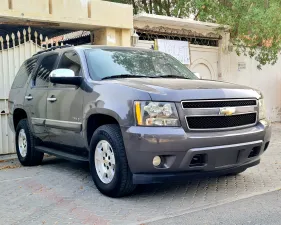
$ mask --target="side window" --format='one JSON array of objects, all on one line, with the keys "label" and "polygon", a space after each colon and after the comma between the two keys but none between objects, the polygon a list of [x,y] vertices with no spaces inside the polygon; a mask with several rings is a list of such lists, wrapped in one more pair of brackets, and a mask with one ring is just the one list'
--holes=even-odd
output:
[{"label": "side window", "polygon": [[24,87],[25,83],[26,83],[29,77],[32,73],[36,65],[38,58],[31,58],[23,63],[19,70],[13,83],[12,88],[20,88]]},{"label": "side window", "polygon": [[73,51],[69,51],[69,52],[64,53],[61,59],[59,64],[58,69],[70,69],[74,71],[76,77],[80,75],[81,67],[79,56]]},{"label": "side window", "polygon": [[43,58],[39,67],[37,71],[34,84],[35,86],[44,87],[48,86],[49,80],[49,75],[53,69],[58,56],[58,54],[51,54],[53,55],[49,55]]}]

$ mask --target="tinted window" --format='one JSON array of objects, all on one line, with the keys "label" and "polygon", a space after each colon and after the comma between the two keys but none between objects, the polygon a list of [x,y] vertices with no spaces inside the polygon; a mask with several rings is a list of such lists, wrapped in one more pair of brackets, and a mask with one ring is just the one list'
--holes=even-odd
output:
[{"label": "tinted window", "polygon": [[12,88],[20,88],[24,87],[24,86],[27,81],[29,77],[32,73],[35,67],[37,62],[37,58],[33,58],[24,62],[20,68],[15,79],[13,83]]},{"label": "tinted window", "polygon": [[37,86],[48,86],[49,80],[49,75],[53,69],[58,56],[57,54],[52,54],[54,55],[49,55],[43,58],[43,59],[41,62],[37,71],[34,85]]},{"label": "tinted window", "polygon": [[73,70],[75,74],[75,76],[79,76],[81,68],[81,66],[80,62],[79,57],[75,52],[71,51],[72,52],[68,52],[64,53],[59,64],[58,68],[69,69]]},{"label": "tinted window", "polygon": [[167,54],[157,51],[148,51],[136,49],[95,49],[90,50],[86,50],[86,56],[88,65],[92,79],[96,80],[100,80],[106,77],[120,75],[131,75],[153,77],[159,77],[171,75],[180,76],[184,78],[191,79],[198,79],[188,68],[173,57]]}]

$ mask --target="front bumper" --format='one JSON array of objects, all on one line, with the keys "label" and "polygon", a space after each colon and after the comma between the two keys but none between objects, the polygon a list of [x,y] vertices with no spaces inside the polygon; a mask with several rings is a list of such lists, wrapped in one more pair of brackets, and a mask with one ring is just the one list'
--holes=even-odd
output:
[{"label": "front bumper", "polygon": [[[153,127],[138,127],[122,128],[123,137],[129,165],[133,175],[135,183],[153,183],[152,179],[159,180],[163,180],[158,177],[164,177],[163,179],[174,177],[198,176],[202,174],[206,175],[212,173],[216,174],[223,173],[229,173],[229,171],[245,169],[258,163],[261,155],[264,151],[270,140],[271,134],[271,127],[267,121],[261,121],[255,126],[248,128],[225,131],[209,132],[186,132],[181,128]],[[155,156],[161,156],[165,163],[161,166],[157,168],[153,166],[152,161]],[[198,165],[191,165],[193,158],[197,155],[204,155],[204,163]],[[249,156],[254,149],[256,153],[250,157]]]},{"label": "front bumper", "polygon": [[164,173],[148,174],[147,173],[141,174],[133,174],[133,183],[136,184],[148,184],[157,183],[172,182],[187,181],[188,179],[197,178],[208,177],[219,176],[229,174],[234,174],[242,172],[248,168],[259,164],[260,163],[260,159],[256,159],[256,160],[246,163],[246,164],[226,169],[223,169],[215,171],[208,171],[202,172],[198,171],[188,172]]}]

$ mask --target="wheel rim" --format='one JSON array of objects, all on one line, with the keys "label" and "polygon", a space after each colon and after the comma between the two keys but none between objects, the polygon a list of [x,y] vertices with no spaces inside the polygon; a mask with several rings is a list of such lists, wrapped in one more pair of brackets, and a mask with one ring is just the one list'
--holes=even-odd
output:
[{"label": "wheel rim", "polygon": [[27,153],[27,139],[26,134],[24,129],[21,129],[19,132],[18,138],[18,142],[19,152],[22,157],[26,157]]},{"label": "wheel rim", "polygon": [[113,150],[111,146],[108,141],[102,140],[97,144],[95,151],[95,167],[97,174],[99,178],[103,183],[108,184],[113,180],[115,173],[115,158]]}]

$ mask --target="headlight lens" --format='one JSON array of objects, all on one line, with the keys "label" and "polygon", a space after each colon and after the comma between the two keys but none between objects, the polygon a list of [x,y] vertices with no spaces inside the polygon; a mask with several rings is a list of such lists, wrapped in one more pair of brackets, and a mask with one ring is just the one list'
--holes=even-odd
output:
[{"label": "headlight lens", "polygon": [[174,103],[162,102],[140,101],[136,101],[135,104],[135,110],[137,125],[142,126],[162,126],[177,127],[180,125],[177,111],[176,107]]},{"label": "headlight lens", "polygon": [[266,117],[265,107],[264,103],[264,99],[259,99],[259,120],[265,119]]}]

